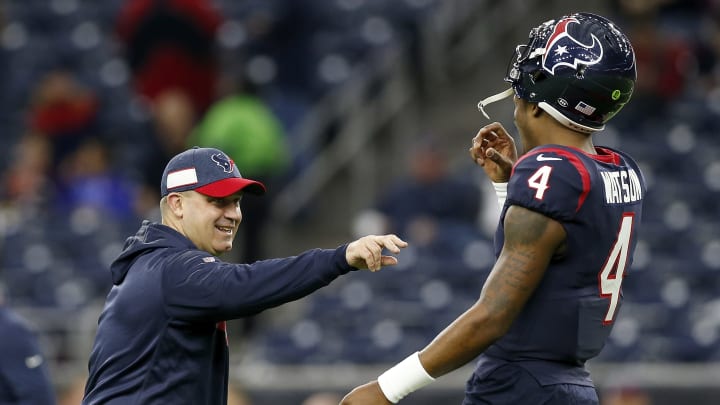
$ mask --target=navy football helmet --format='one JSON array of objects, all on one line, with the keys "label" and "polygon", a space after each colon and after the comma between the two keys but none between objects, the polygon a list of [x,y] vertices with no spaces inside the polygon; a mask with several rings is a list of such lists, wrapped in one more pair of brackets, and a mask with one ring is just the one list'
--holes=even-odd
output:
[{"label": "navy football helmet", "polygon": [[577,131],[588,133],[602,130],[606,122],[616,114],[631,97],[636,79],[635,55],[628,38],[610,21],[603,17],[589,13],[575,13],[556,20],[550,20],[531,30],[528,44],[517,46],[509,64],[505,80],[512,84],[512,89],[486,99],[478,104],[482,112],[485,105],[514,94],[527,101],[538,103],[539,107],[566,126]]}]

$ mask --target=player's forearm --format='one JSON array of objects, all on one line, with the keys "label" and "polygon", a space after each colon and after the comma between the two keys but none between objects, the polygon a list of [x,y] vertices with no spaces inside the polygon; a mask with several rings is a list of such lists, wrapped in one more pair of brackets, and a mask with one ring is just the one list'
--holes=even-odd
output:
[{"label": "player's forearm", "polygon": [[499,258],[485,283],[479,300],[435,338],[421,353],[421,362],[428,373],[434,377],[443,375],[462,366],[476,357],[507,332],[529,298],[543,272],[540,265],[531,265],[525,261],[526,255],[521,252],[516,252],[511,249],[505,249]]},{"label": "player's forearm", "polygon": [[507,300],[503,297],[499,297],[493,292],[483,293],[478,302],[458,318],[442,332],[421,352],[416,352],[378,377],[378,385],[385,396],[391,403],[396,403],[408,394],[432,382],[436,378],[456,369],[467,363],[482,352],[493,342],[505,333],[511,322],[504,319],[505,312],[493,310],[497,307],[483,303],[483,297],[494,297],[494,301],[503,302]]},{"label": "player's forearm", "polygon": [[491,315],[477,303],[460,316],[436,337],[420,354],[420,359],[424,367],[430,375],[436,378],[448,373],[468,363],[480,354],[506,331],[507,327],[501,322],[493,321]]}]

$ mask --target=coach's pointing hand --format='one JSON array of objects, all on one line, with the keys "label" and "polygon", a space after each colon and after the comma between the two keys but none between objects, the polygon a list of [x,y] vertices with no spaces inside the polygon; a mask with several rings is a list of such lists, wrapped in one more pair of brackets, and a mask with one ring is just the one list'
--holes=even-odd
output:
[{"label": "coach's pointing hand", "polygon": [[399,253],[401,248],[405,248],[408,244],[397,236],[392,234],[386,235],[371,235],[363,237],[349,244],[346,250],[346,259],[348,264],[359,269],[368,269],[372,271],[380,270],[384,266],[394,265],[398,263],[397,258],[392,256],[382,255],[382,250],[386,249],[395,254]]}]

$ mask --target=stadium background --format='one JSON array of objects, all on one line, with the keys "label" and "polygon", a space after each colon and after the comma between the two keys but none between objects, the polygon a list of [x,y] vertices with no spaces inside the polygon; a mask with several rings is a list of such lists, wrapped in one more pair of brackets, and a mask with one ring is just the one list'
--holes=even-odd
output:
[{"label": "stadium background", "polygon": [[[595,11],[609,16],[630,34],[639,56],[640,82],[634,100],[596,140],[596,144],[620,147],[641,161],[649,183],[644,224],[633,267],[625,283],[626,300],[607,348],[590,366],[605,403],[672,403],[715,404],[720,402],[720,277],[720,233],[717,198],[720,191],[720,92],[717,59],[720,48],[720,5],[710,1],[584,1],[581,8],[573,1],[310,0],[299,6],[291,0],[258,1],[212,0],[224,19],[215,39],[224,69],[241,68],[256,87],[256,94],[277,114],[287,131],[293,162],[292,174],[277,186],[263,240],[266,257],[290,255],[311,247],[334,247],[374,224],[367,214],[386,189],[405,177],[411,150],[419,138],[432,134],[450,154],[452,175],[469,180],[478,175],[467,156],[469,140],[486,121],[476,110],[477,100],[503,89],[502,77],[512,49],[526,38],[529,27],[570,11]],[[28,121],[37,100],[32,91],[46,74],[61,67],[99,99],[96,134],[109,145],[113,163],[133,181],[136,159],[147,147],[149,114],[131,87],[131,73],[114,32],[115,20],[124,1],[58,0],[2,1],[1,59],[0,164],[5,185],[0,213],[0,278],[11,305],[25,315],[39,331],[60,398],[68,403],[83,380],[97,317],[109,282],[105,269],[127,234],[137,227],[139,218],[110,216],[97,206],[62,204],[52,199],[19,199],[8,192],[24,135],[37,129]],[[311,393],[323,391],[342,393],[422,346],[474,300],[491,264],[491,236],[480,215],[479,223],[441,224],[436,239],[419,241],[400,256],[401,267],[376,274],[356,273],[305,299],[262,314],[250,324],[237,321],[230,329],[233,389],[245,394],[251,404],[298,404]],[[472,365],[449,375],[406,401],[418,404],[457,403]],[[492,118],[510,124],[510,105],[490,107]],[[260,21],[278,34],[258,39],[250,34]]]}]

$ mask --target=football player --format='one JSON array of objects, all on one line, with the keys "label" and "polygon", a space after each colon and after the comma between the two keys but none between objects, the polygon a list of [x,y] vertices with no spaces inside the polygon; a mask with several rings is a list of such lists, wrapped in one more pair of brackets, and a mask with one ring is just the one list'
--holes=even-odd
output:
[{"label": "football player", "polygon": [[482,111],[490,103],[513,95],[514,118],[522,148],[519,160],[514,140],[500,123],[492,123],[481,129],[471,142],[470,154],[495,186],[502,209],[495,240],[496,261],[476,303],[453,322],[428,345],[380,375],[377,380],[356,388],[345,397],[342,404],[391,404],[478,357],[476,369],[467,382],[464,404],[598,404],[599,400],[585,363],[600,353],[618,315],[622,300],[622,282],[632,262],[646,188],[641,172],[631,157],[621,151],[594,145],[592,138],[631,98],[636,78],[635,56],[628,38],[609,19],[589,13],[576,13],[543,23],[530,31],[529,43],[516,47],[505,79],[512,87],[479,103]]}]

